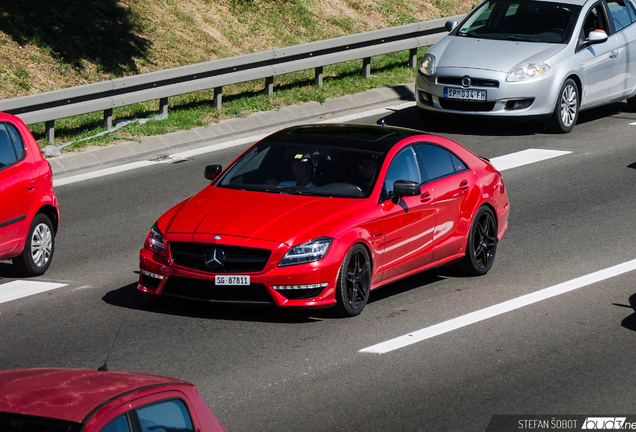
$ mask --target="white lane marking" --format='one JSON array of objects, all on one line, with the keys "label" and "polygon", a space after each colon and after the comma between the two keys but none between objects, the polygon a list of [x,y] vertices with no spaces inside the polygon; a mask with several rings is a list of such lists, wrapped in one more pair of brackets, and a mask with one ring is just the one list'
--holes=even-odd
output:
[{"label": "white lane marking", "polygon": [[176,153],[159,160],[151,160],[135,162],[114,167],[94,171],[87,173],[56,180],[53,181],[53,186],[56,187],[111,175],[128,171],[158,164],[169,163],[186,159],[190,157],[234,147],[257,141],[267,136],[269,134],[263,134],[230,141],[220,144],[212,145],[197,149]]},{"label": "white lane marking", "polygon": [[317,124],[334,123],[343,123],[362,118],[374,116],[384,114],[392,114],[386,112],[388,111],[395,112],[400,110],[409,108],[414,106],[417,104],[414,102],[407,102],[401,104],[392,106],[353,114],[339,117],[331,119],[324,120],[316,122]]},{"label": "white lane marking", "polygon": [[14,300],[26,297],[48,291],[66,286],[67,284],[60,283],[44,282],[32,281],[17,280],[0,285],[0,303],[8,302]]},{"label": "white lane marking", "polygon": [[564,151],[540,149],[531,149],[533,148],[498,157],[492,158],[490,161],[498,171],[502,171],[545,160],[572,153],[569,151]]},{"label": "white lane marking", "polygon": [[359,352],[382,354],[390,352],[481,321],[560,295],[629,272],[636,270],[636,259],[568,281],[513,299],[440,323],[395,338],[360,350]]},{"label": "white lane marking", "polygon": [[[190,157],[222,150],[255,142],[271,134],[261,134],[234,140],[220,144],[216,144],[197,149],[182,152],[173,154],[164,159],[157,161],[143,161],[135,162],[111,168],[98,170],[87,173],[59,179],[53,181],[53,186],[57,187],[102,177],[116,174],[161,163],[169,163]],[[353,120],[380,114],[390,111],[395,111],[415,105],[414,101],[389,107],[367,111],[318,122],[319,123],[342,123]]]}]

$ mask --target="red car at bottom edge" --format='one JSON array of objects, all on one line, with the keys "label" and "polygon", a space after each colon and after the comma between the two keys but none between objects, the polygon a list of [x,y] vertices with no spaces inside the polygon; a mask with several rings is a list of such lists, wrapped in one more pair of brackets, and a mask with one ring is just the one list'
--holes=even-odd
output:
[{"label": "red car at bottom edge", "polygon": [[27,369],[0,371],[0,432],[129,432],[177,431],[186,432],[225,432],[224,428],[202,399],[194,385],[180,380],[131,372],[90,370],[86,369]]}]

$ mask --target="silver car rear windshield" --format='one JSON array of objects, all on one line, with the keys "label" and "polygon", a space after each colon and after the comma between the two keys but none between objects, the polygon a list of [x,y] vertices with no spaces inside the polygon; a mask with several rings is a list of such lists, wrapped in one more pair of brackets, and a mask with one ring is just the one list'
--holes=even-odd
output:
[{"label": "silver car rear windshield", "polygon": [[524,1],[506,0],[494,0],[485,2],[478,6],[456,32],[457,36],[491,39],[563,44],[568,43],[572,35],[581,7],[576,5],[562,3],[544,2],[529,0]]}]

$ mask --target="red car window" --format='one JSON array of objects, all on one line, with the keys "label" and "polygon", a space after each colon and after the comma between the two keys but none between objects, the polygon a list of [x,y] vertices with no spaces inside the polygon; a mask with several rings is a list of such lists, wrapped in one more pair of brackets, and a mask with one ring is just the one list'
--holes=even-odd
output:
[{"label": "red car window", "polygon": [[19,160],[13,142],[10,137],[5,124],[0,122],[0,169],[15,164]]},{"label": "red car window", "polygon": [[194,432],[193,424],[189,413],[183,401],[176,399],[161,402],[145,406],[136,410],[142,427],[142,432],[154,432],[158,429],[171,430],[177,430],[181,432],[191,431]]}]

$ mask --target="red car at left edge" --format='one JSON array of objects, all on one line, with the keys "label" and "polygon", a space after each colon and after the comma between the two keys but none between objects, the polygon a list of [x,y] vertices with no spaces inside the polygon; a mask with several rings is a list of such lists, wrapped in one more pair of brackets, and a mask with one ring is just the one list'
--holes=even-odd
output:
[{"label": "red car at left edge", "polygon": [[43,156],[35,139],[23,121],[12,115],[0,113],[0,260],[12,259],[14,264],[23,276],[38,276],[44,274],[50,265],[53,257],[56,236],[59,225],[59,212],[57,198],[53,190],[52,171],[49,163]]}]

